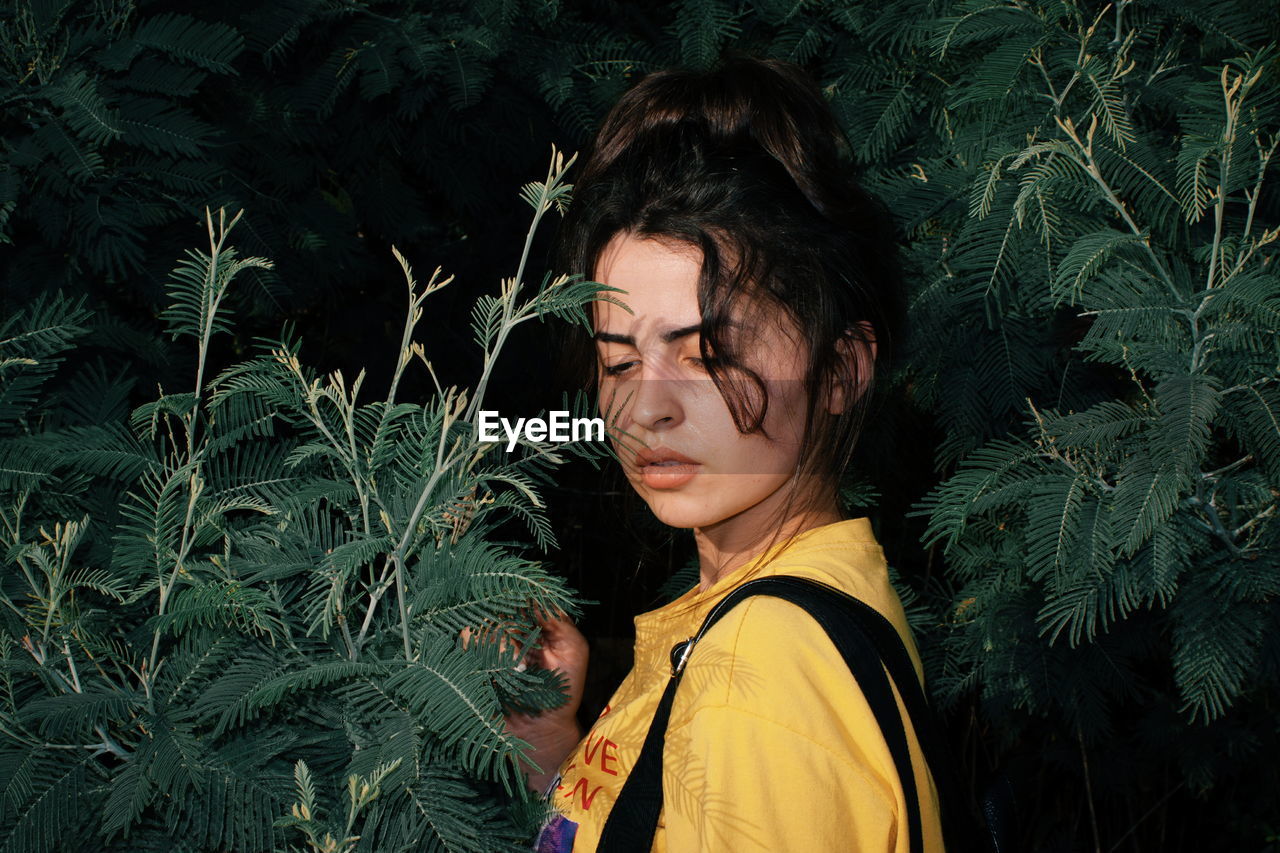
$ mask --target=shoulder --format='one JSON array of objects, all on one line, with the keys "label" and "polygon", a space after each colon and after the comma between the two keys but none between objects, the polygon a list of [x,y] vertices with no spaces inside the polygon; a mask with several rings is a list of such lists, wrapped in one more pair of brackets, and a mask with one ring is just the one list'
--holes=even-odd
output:
[{"label": "shoulder", "polygon": [[[875,723],[849,668],[822,626],[805,610],[789,601],[769,596],[753,596],[739,603],[702,637],[691,655],[676,702],[686,708],[689,717],[701,710],[711,708],[737,709],[762,721],[770,721],[799,732],[817,732],[825,738],[835,729],[849,733]],[[673,714],[673,722],[686,714]]]},{"label": "shoulder", "polygon": [[[826,737],[835,732],[845,739],[881,738],[877,721],[845,660],[821,624],[801,606],[771,595],[752,595],[740,601],[706,632],[691,654],[677,702],[673,721],[712,707],[732,708],[802,731],[819,731]],[[860,567],[859,583],[837,585],[827,572],[789,571],[785,573],[816,579],[860,599],[886,618],[899,633],[920,675],[921,667],[900,601],[889,582],[883,562],[878,565],[882,579],[874,577],[875,562]]]},{"label": "shoulder", "polygon": [[838,650],[821,627],[807,612],[786,600],[753,596],[737,606],[704,636],[692,654],[675,701],[665,750],[679,779],[721,778],[733,772],[729,756],[751,756],[756,768],[767,767],[769,776],[798,789],[810,786],[814,780],[858,791],[864,820],[872,802],[883,804],[886,820],[896,807],[895,772],[892,758],[875,717]]},{"label": "shoulder", "polygon": [[799,605],[774,596],[756,595],[743,600],[706,633],[691,656],[687,677],[697,678],[711,669],[726,681],[726,700],[767,693],[787,695],[788,691],[799,691],[801,696],[813,693],[838,698],[856,688],[847,665],[821,625]]}]

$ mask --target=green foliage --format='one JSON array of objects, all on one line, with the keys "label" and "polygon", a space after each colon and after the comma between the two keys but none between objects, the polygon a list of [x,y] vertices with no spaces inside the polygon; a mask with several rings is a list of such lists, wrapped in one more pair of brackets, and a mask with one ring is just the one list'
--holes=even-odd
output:
[{"label": "green foliage", "polygon": [[[38,243],[20,248],[28,252],[42,244],[64,246],[74,261],[67,270],[48,270],[52,282],[71,282],[77,274],[119,281],[143,270],[147,230],[178,221],[199,208],[177,201],[188,198],[193,185],[207,192],[213,186],[206,160],[221,140],[219,131],[195,113],[190,96],[209,79],[234,75],[233,63],[245,47],[239,32],[226,24],[174,13],[134,16],[133,3],[102,3],[89,14],[71,4],[18,3],[0,27],[0,78],[10,125],[3,152],[9,190],[0,228],[0,240],[9,243],[32,227]],[[128,29],[129,39],[117,38]]]},{"label": "green foliage", "polygon": [[[1233,726],[1262,728],[1256,749],[1274,741],[1267,710],[1277,693],[1280,539],[1275,396],[1280,390],[1280,282],[1274,271],[1280,220],[1272,166],[1280,135],[1276,30],[1235,4],[1171,5],[958,2],[916,31],[916,43],[932,53],[923,73],[953,84],[903,123],[924,140],[898,154],[905,166],[875,168],[876,180],[906,228],[916,287],[912,302],[913,344],[903,371],[918,402],[936,413],[944,434],[935,462],[943,477],[918,508],[929,519],[924,541],[946,558],[948,594],[932,676],[935,694],[947,705],[975,698],[1011,741],[1038,731],[1045,742],[1072,744],[1089,811],[1151,786],[1159,762],[1132,744],[1160,742],[1177,757],[1167,792],[1185,786],[1204,797],[1231,772],[1220,757]],[[1096,820],[1075,844],[1108,844],[1107,822]],[[1034,848],[1063,843],[1046,824],[1036,831]],[[1239,758],[1261,769],[1265,750]]]},{"label": "green foliage", "polygon": [[[491,316],[476,334],[485,362],[474,391],[440,387],[427,402],[404,403],[396,395],[404,372],[415,367],[434,375],[417,335],[425,298],[450,282],[437,270],[423,286],[400,255],[407,307],[394,375],[383,397],[367,400],[365,376],[319,375],[306,366],[297,340],[264,342],[258,355],[212,374],[211,341],[232,330],[224,299],[240,274],[270,263],[238,255],[227,239],[238,218],[208,217],[209,250],[188,253],[170,276],[168,329],[197,352],[191,390],[166,393],[92,433],[40,417],[60,357],[83,332],[84,309],[64,299],[40,300],[5,325],[5,479],[0,509],[4,557],[0,769],[2,849],[172,849],[173,838],[193,850],[310,850],[511,849],[533,830],[519,763],[524,747],[501,723],[503,702],[536,709],[562,701],[558,675],[517,670],[495,643],[460,644],[462,628],[526,621],[529,607],[575,612],[569,591],[516,547],[495,541],[502,521],[520,518],[543,547],[553,546],[534,481],[564,458],[556,448],[531,444],[511,455],[479,440],[475,424],[496,358],[511,330],[532,319],[556,316],[581,320],[597,286],[560,275],[526,296],[524,265],[481,310]],[[567,191],[564,158],[556,153],[545,181],[525,187],[534,211],[530,232]],[[94,518],[77,492],[114,494],[119,514]],[[328,824],[320,806],[345,782],[345,820]],[[89,393],[111,398],[110,385]]]},{"label": "green foliage", "polygon": [[437,245],[452,267],[469,272],[478,265],[464,237],[489,239],[495,252],[515,224],[508,216],[487,228],[509,199],[511,186],[537,167],[546,141],[578,143],[630,74],[656,64],[655,52],[557,4],[519,0],[334,3],[318,0],[266,3],[238,0],[192,10],[158,0],[51,3],[17,0],[0,22],[0,110],[7,130],[0,151],[0,239],[11,253],[0,262],[0,278],[19,300],[57,290],[110,305],[115,319],[143,329],[167,303],[163,266],[189,244],[189,225],[206,207],[249,210],[258,214],[237,233],[248,253],[273,257],[278,271],[247,270],[238,289],[239,333],[245,341],[278,330],[281,312],[295,318],[318,345],[328,343],[309,331],[317,306],[352,303],[360,285],[377,285],[383,315],[398,309],[394,281],[385,275],[386,246]]},{"label": "green foliage", "polygon": [[[1022,292],[1043,281],[1039,302],[1022,304],[1048,321],[1066,311],[1090,322],[1059,369],[1064,381],[1057,393],[1031,376],[1018,383],[1030,412],[1025,431],[969,455],[924,505],[932,515],[928,538],[945,545],[962,586],[959,600],[973,600],[962,630],[990,635],[989,609],[1008,589],[988,585],[994,569],[985,550],[964,546],[991,536],[987,522],[1025,545],[1003,572],[1018,570],[1041,636],[1077,647],[1141,610],[1158,609],[1173,628],[1169,650],[1181,707],[1191,721],[1219,718],[1244,691],[1261,652],[1259,639],[1275,618],[1271,573],[1277,558],[1275,433],[1261,429],[1280,365],[1275,309],[1280,303],[1280,282],[1270,268],[1279,229],[1269,226],[1266,177],[1280,134],[1274,45],[1222,60],[1216,73],[1162,67],[1162,57],[1144,47],[1179,21],[1154,14],[1116,20],[1116,35],[1104,46],[1101,14],[1092,19],[1081,17],[1039,37],[1016,97],[1006,85],[998,107],[1028,117],[989,141],[976,179],[969,221],[1008,221],[1002,240],[1019,245],[1012,280]],[[988,101],[996,80],[1022,79],[991,71],[988,53],[951,103],[957,135],[966,118],[984,127],[993,119]],[[1115,393],[1095,402],[1067,389],[1065,373],[1082,369],[1078,360],[1114,368]],[[955,35],[988,18],[1034,28],[1034,15],[974,8],[963,23],[955,19],[936,47],[940,52],[969,44]],[[1184,106],[1176,117],[1163,111],[1133,77],[1160,74]],[[1180,565],[1198,570],[1185,576],[1167,563],[1167,535],[1182,531]],[[1168,156],[1156,156],[1168,131],[1167,118],[1182,127]],[[1228,587],[1202,581],[1216,571],[1242,578]],[[951,252],[958,258],[969,253],[965,224]],[[982,270],[1004,263],[998,253],[983,252]],[[983,667],[1007,668],[994,647]],[[1029,694],[1023,700],[1034,707],[1047,699]]]}]

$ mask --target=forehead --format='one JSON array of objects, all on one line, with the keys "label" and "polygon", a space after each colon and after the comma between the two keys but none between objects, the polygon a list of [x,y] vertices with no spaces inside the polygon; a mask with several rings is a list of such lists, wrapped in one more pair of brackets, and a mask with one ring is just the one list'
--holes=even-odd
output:
[{"label": "forehead", "polygon": [[[638,236],[625,232],[615,235],[602,251],[594,269],[594,280],[627,292],[607,294],[627,307],[598,300],[591,305],[595,332],[632,338],[664,340],[665,334],[701,325],[702,317],[698,294],[703,253],[696,247],[674,240]],[[720,335],[729,335],[758,361],[761,353],[787,352],[794,358],[804,358],[808,350],[804,337],[787,311],[778,305],[747,293],[740,293],[728,319],[720,329]],[[679,340],[698,341],[697,335]]]},{"label": "forehead", "polygon": [[699,322],[698,283],[702,260],[700,250],[674,241],[643,237],[624,232],[614,236],[601,252],[593,274],[594,280],[627,292],[610,294],[612,298],[624,303],[632,313],[610,302],[594,302],[593,314],[597,330],[616,331],[613,326],[660,325],[687,325]]}]

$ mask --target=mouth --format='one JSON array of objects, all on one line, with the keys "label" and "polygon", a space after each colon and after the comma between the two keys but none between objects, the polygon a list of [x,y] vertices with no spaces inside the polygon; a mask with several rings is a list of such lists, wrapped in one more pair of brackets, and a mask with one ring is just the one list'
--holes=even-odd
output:
[{"label": "mouth", "polygon": [[701,467],[700,463],[685,456],[665,448],[651,449],[646,447],[637,454],[635,464],[641,480],[646,486],[656,489],[669,489],[681,486],[693,479]]}]

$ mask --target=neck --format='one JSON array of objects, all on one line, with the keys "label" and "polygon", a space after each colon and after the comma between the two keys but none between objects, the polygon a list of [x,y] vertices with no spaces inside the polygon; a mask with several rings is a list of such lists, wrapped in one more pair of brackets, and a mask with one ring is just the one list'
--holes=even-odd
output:
[{"label": "neck", "polygon": [[733,518],[722,521],[708,527],[694,529],[700,568],[700,590],[706,590],[722,578],[745,565],[768,548],[814,528],[842,520],[837,501],[833,495],[830,501],[792,514],[780,523],[761,523],[756,519]]}]

